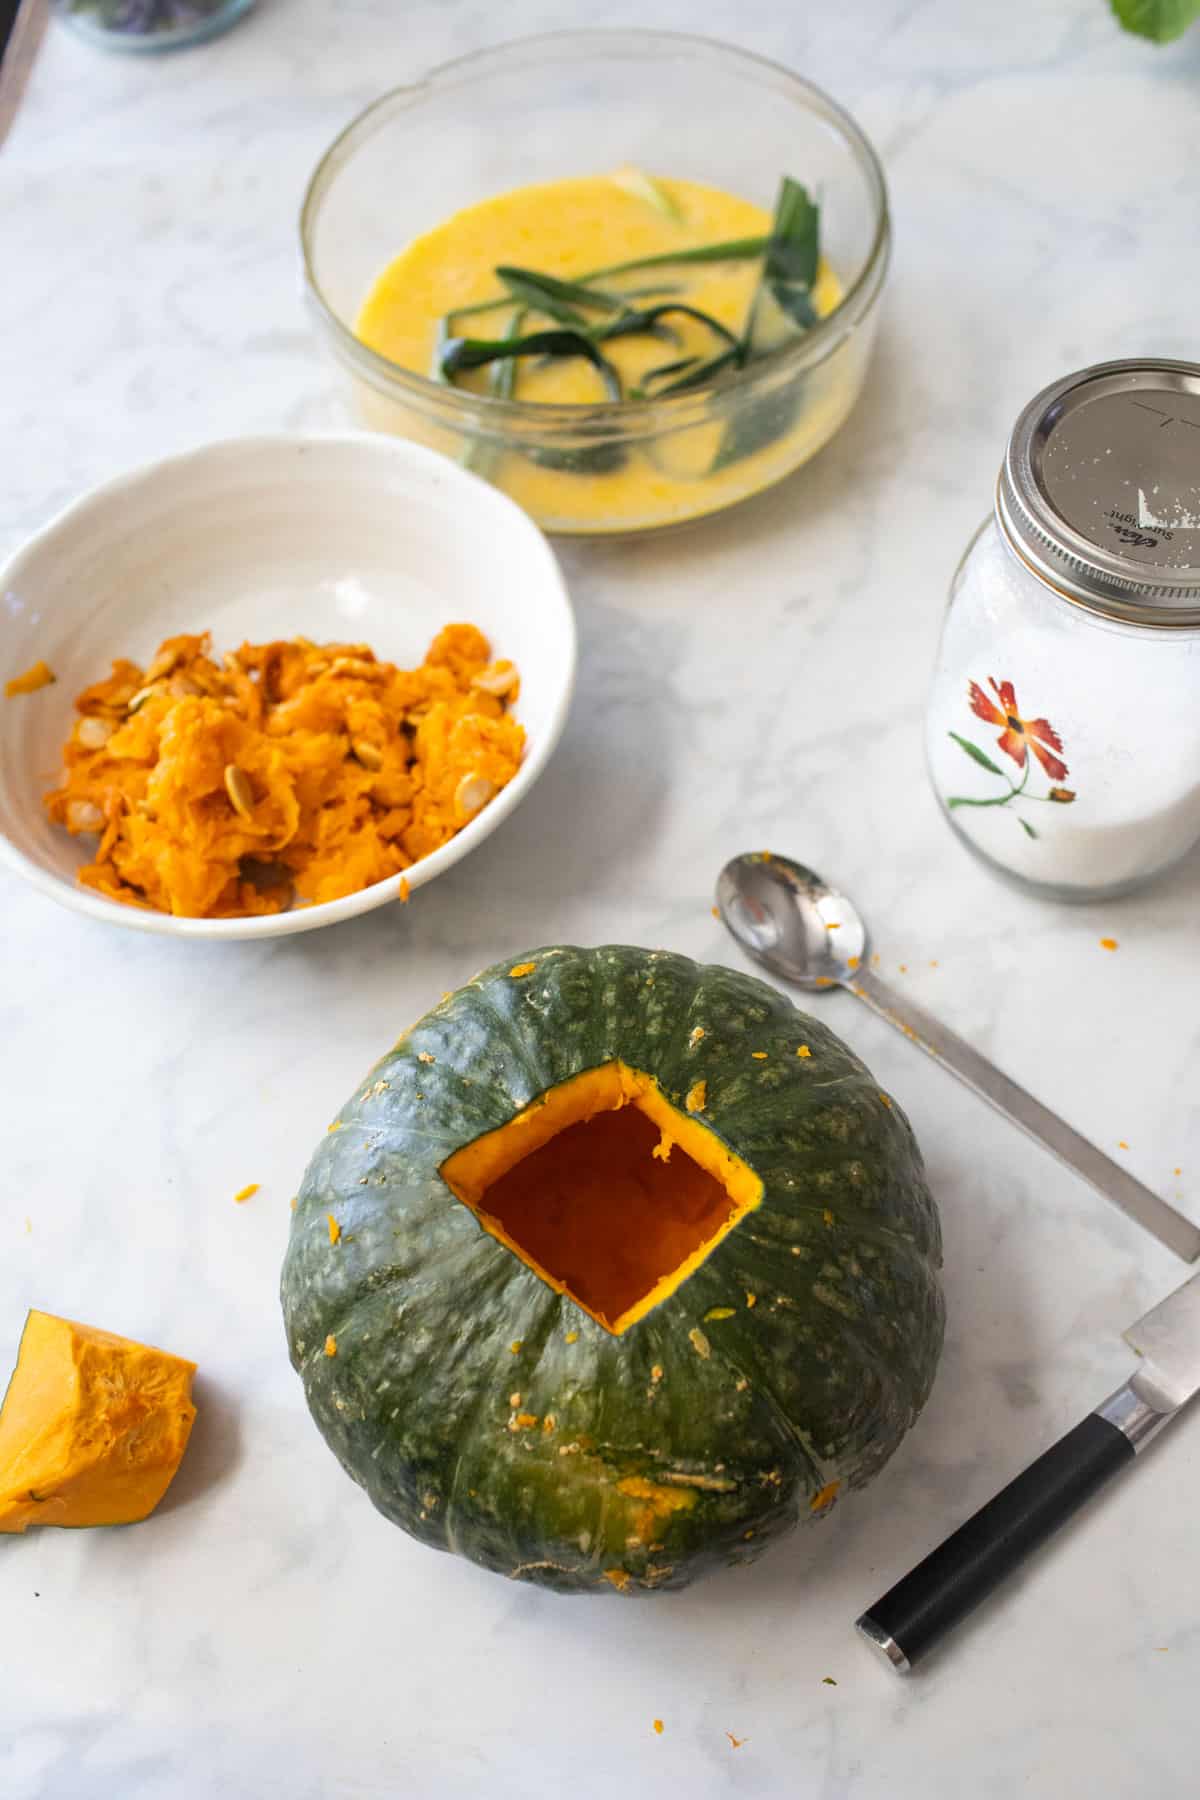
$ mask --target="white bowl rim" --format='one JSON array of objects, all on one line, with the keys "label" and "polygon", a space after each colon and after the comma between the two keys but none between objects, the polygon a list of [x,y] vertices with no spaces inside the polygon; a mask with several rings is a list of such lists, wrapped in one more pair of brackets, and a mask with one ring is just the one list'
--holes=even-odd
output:
[{"label": "white bowl rim", "polygon": [[[49,540],[79,516],[148,481],[224,453],[352,446],[405,460],[457,482],[513,514],[531,534],[530,545],[542,560],[547,591],[552,590],[566,631],[567,671],[546,731],[526,755],[513,779],[450,841],[402,873],[411,894],[453,866],[502,824],[541,775],[562,735],[574,690],[578,657],[578,636],[571,599],[559,565],[544,534],[528,514],[498,489],[440,453],[406,439],[366,430],[342,430],[322,432],[264,432],[214,439],[139,464],[85,491],[66,504],[0,564],[0,592],[4,591],[26,559],[45,548]],[[179,938],[234,941],[295,934],[337,923],[400,900],[400,876],[392,876],[339,899],[273,914],[215,919],[184,917],[120,903],[45,870],[0,831],[0,861],[47,897],[102,922]]]}]

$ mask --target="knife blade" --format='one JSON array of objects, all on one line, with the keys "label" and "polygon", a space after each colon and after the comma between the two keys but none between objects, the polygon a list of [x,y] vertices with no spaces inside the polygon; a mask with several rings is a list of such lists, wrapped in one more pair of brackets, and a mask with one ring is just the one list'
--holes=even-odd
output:
[{"label": "knife blade", "polygon": [[1129,1463],[1200,1390],[1200,1276],[1194,1276],[1121,1334],[1143,1360],[1127,1382],[1049,1449],[856,1620],[857,1630],[897,1673],[907,1672],[1112,1477]]},{"label": "knife blade", "polygon": [[14,118],[49,16],[49,0],[0,0],[0,145],[2,145]]}]

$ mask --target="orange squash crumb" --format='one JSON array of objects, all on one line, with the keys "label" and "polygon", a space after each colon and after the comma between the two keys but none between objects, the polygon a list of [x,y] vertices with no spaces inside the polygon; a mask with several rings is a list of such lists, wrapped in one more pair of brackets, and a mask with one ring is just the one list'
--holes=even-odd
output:
[{"label": "orange squash crumb", "polygon": [[328,1334],[324,1344],[324,1354],[328,1357],[334,1357],[337,1353],[337,1344],[336,1337],[332,1334]]},{"label": "orange squash crumb", "polygon": [[664,1723],[662,1719],[657,1718],[652,1721],[652,1728],[657,1735],[662,1735],[664,1731]]},{"label": "orange squash crumb", "polygon": [[75,700],[79,720],[64,750],[64,782],[44,799],[50,820],[76,834],[99,839],[92,860],[78,872],[81,883],[115,900],[181,916],[222,918],[277,913],[295,904],[326,903],[390,878],[449,841],[518,772],[525,734],[506,709],[514,690],[500,697],[474,684],[491,659],[489,642],[473,625],[452,623],[433,640],[420,667],[406,670],[379,660],[367,645],[293,640],[243,646],[217,660],[208,633],[168,637],[145,668],[129,660],[114,660],[110,676],[84,689]]},{"label": "orange squash crumb", "polygon": [[510,1352],[515,1355],[519,1353],[522,1347],[522,1340],[515,1340],[510,1343]]},{"label": "orange squash crumb", "polygon": [[810,1058],[812,1054],[810,1047],[806,1044],[802,1044],[797,1049],[796,1053],[799,1058]]},{"label": "orange squash crumb", "polygon": [[31,694],[55,682],[57,678],[47,663],[40,659],[19,675],[8,680],[5,685],[5,697],[12,698]]},{"label": "orange squash crumb", "polygon": [[565,1335],[565,1343],[569,1345],[578,1341],[579,1333],[577,1330],[572,1330]]},{"label": "orange squash crumb", "polygon": [[706,1102],[706,1084],[705,1080],[699,1080],[691,1088],[686,1095],[685,1106],[688,1113],[693,1114],[704,1109]]},{"label": "orange squash crumb", "polygon": [[710,909],[711,916],[715,919],[720,919],[721,915],[718,907],[714,904]]},{"label": "orange squash crumb", "polygon": [[1125,1140],[1118,1140],[1118,1147],[1124,1150],[1128,1150],[1130,1148],[1129,1143]]},{"label": "orange squash crumb", "polygon": [[624,1593],[629,1587],[631,1580],[629,1573],[623,1569],[604,1570],[604,1578],[619,1592]]},{"label": "orange squash crumb", "polygon": [[767,1060],[768,1053],[764,1052],[753,1052],[751,1054],[753,1059],[758,1060]]},{"label": "orange squash crumb", "polygon": [[729,1740],[732,1748],[736,1750],[741,1748],[744,1744],[748,1742],[748,1738],[740,1738],[736,1736],[728,1730],[724,1733]]},{"label": "orange squash crumb", "polygon": [[841,1480],[834,1480],[823,1487],[815,1494],[809,1504],[810,1510],[815,1513],[827,1510],[836,1498],[841,1486]]},{"label": "orange squash crumb", "polygon": [[402,904],[407,904],[411,897],[411,890],[406,877],[402,875],[400,879],[398,890],[398,898]]},{"label": "orange squash crumb", "polygon": [[535,971],[536,964],[531,961],[515,964],[509,971],[510,978],[520,979]]},{"label": "orange squash crumb", "polygon": [[253,1197],[260,1189],[261,1184],[256,1182],[248,1184],[235,1193],[234,1197],[235,1203],[242,1203]]},{"label": "orange squash crumb", "polygon": [[1108,951],[1115,951],[1118,947],[1118,940],[1111,937],[1103,937],[1099,941],[1101,947]]},{"label": "orange squash crumb", "polygon": [[332,1213],[326,1213],[330,1246],[337,1244],[341,1236],[341,1228],[339,1223]]}]

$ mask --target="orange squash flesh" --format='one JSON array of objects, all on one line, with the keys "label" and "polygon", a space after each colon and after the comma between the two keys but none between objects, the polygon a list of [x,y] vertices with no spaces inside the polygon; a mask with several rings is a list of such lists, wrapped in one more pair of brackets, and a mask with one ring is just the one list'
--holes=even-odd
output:
[{"label": "orange squash flesh", "polygon": [[399,669],[362,644],[315,644],[304,638],[242,647],[216,661],[208,634],[180,634],[164,641],[147,669],[118,658],[109,677],[84,689],[74,702],[80,717],[64,749],[65,780],[43,799],[49,819],[78,836],[99,838],[92,859],[79,870],[78,881],[113,900],[178,916],[223,918],[277,913],[294,903],[322,904],[397,875],[450,840],[518,772],[525,734],[508,709],[519,696],[519,674],[507,658],[491,664],[489,641],[471,624],[450,624],[434,638],[419,669]]},{"label": "orange squash flesh", "polygon": [[762,1196],[762,1182],[707,1126],[670,1105],[651,1076],[612,1061],[550,1089],[509,1123],[460,1149],[441,1166],[441,1174],[455,1195],[475,1213],[481,1225],[558,1291],[566,1294],[616,1336],[674,1291]]},{"label": "orange squash flesh", "polygon": [[190,1395],[195,1363],[86,1325],[34,1310],[28,1315],[14,1372],[0,1412],[0,1532],[23,1532],[28,1525],[91,1526],[134,1522],[147,1516],[163,1497],[185,1451],[195,1414]]}]

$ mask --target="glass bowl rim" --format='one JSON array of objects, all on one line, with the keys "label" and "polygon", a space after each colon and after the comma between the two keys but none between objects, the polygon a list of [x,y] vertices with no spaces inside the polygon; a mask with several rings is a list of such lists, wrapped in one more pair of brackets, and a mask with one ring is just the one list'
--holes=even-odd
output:
[{"label": "glass bowl rim", "polygon": [[[489,46],[438,64],[414,80],[390,88],[358,112],[334,138],[319,159],[305,189],[298,220],[304,285],[320,324],[331,333],[338,348],[379,391],[393,392],[468,429],[514,425],[519,431],[601,424],[626,434],[631,427],[681,426],[715,395],[752,393],[825,361],[869,313],[881,287],[890,255],[891,228],[886,179],[878,153],[850,113],[819,86],[770,58],[703,35],[650,29],[593,28],[536,33]],[[328,187],[359,139],[372,136],[375,117],[484,67],[522,52],[547,48],[638,46],[683,49],[759,71],[835,128],[865,176],[874,214],[874,235],[859,272],[832,312],[792,344],[712,384],[672,397],[567,404],[508,400],[445,385],[401,366],[369,347],[343,322],[324,295],[313,265],[312,241],[316,220]]]}]

